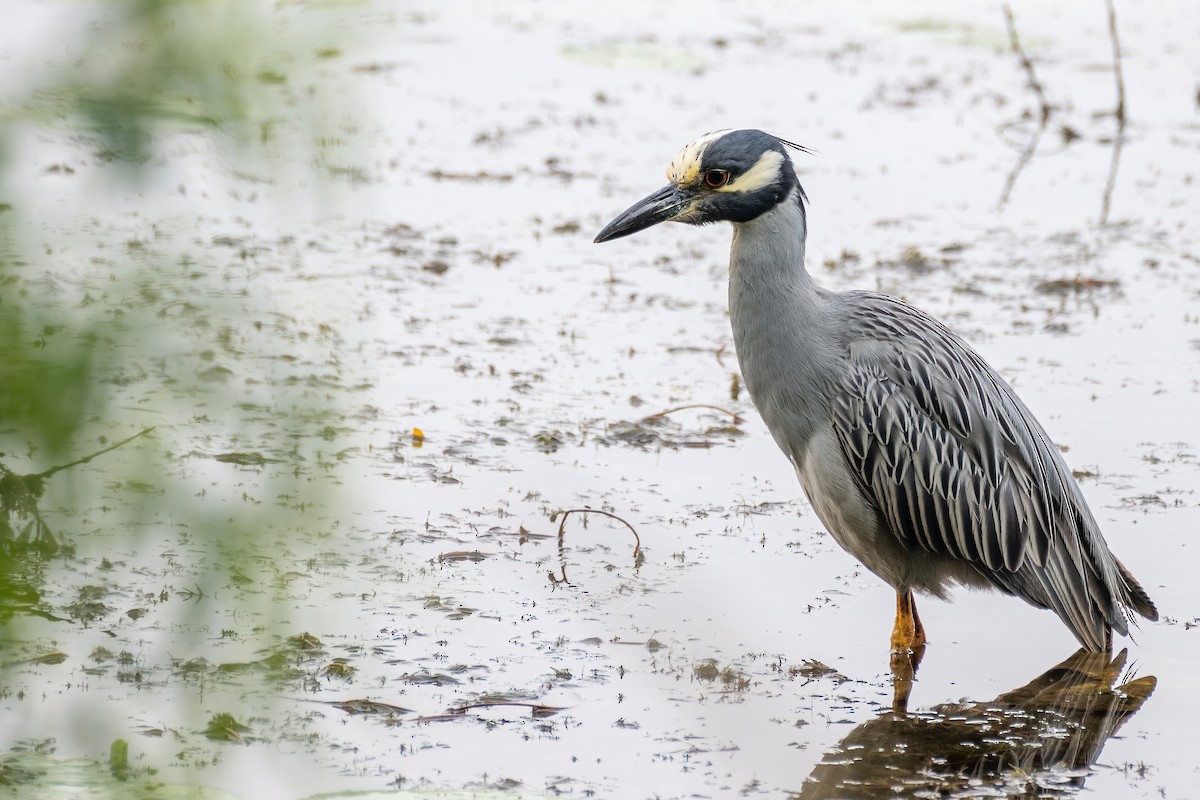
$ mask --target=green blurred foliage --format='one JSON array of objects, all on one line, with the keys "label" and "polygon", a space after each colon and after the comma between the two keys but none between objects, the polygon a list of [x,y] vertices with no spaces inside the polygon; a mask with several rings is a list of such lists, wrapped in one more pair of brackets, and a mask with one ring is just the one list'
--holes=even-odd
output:
[{"label": "green blurred foliage", "polygon": [[[31,698],[62,694],[61,676],[89,681],[118,695],[133,681],[140,696],[197,722],[171,734],[202,739],[218,728],[233,745],[242,731],[237,720],[202,722],[203,685],[237,674],[243,693],[272,700],[320,667],[297,672],[289,652],[233,667],[216,661],[211,624],[220,617],[223,636],[268,647],[286,636],[280,621],[294,612],[298,570],[335,532],[344,422],[336,333],[300,315],[278,314],[276,290],[299,256],[287,224],[298,200],[320,208],[341,164],[354,159],[356,108],[336,66],[345,46],[335,4],[307,5],[225,0],[84,0],[49,6],[63,20],[44,47],[23,48],[30,63],[2,62],[22,83],[0,97],[0,684],[11,739],[0,742],[0,786],[34,797],[68,766],[93,797],[161,797],[155,766],[137,759],[127,702],[111,701],[103,714],[74,701],[46,727],[50,736],[79,725],[113,743],[111,753],[64,762],[50,737],[29,747],[21,714],[47,716]],[[276,229],[269,209],[254,208],[266,230],[250,230],[229,195],[278,198]],[[110,635],[111,652],[87,639],[97,629]],[[24,9],[47,10],[35,0],[19,0]]]},{"label": "green blurred foliage", "polygon": [[65,452],[91,404],[96,402],[94,380],[98,355],[95,332],[89,329],[77,331],[73,342],[64,346],[62,336],[50,347],[44,337],[48,325],[43,325],[41,331],[30,330],[31,325],[39,324],[38,315],[24,311],[19,301],[6,303],[0,311],[0,392],[0,417],[7,438],[15,435],[26,440],[33,451],[42,451],[51,459]]},{"label": "green blurred foliage", "polygon": [[[230,251],[186,253],[197,241],[122,239],[120,224],[105,228],[104,193],[136,190],[174,136],[204,137],[225,165],[240,158],[255,166],[321,164],[323,143],[346,138],[330,135],[331,116],[309,84],[317,68],[342,52],[334,33],[319,15],[269,3],[189,0],[127,0],[64,5],[64,11],[95,18],[55,46],[71,54],[69,62],[27,64],[25,92],[0,106],[0,601],[10,622],[54,613],[42,601],[41,569],[29,565],[66,546],[80,531],[52,529],[39,505],[48,489],[62,487],[55,502],[68,521],[76,509],[103,509],[92,523],[131,539],[154,534],[153,524],[185,529],[212,554],[195,567],[200,591],[229,577],[233,563],[265,558],[271,531],[285,537],[310,525],[303,509],[334,498],[333,481],[315,479],[301,463],[303,443],[321,439],[341,415],[335,393],[309,391],[297,381],[268,382],[251,401],[229,376],[241,361],[271,358],[271,339],[250,329],[258,297],[226,291],[221,269]],[[101,201],[87,221],[63,219],[73,238],[69,257],[35,240],[53,221],[34,218],[15,174],[14,142],[31,134],[54,140],[93,167],[86,191]],[[196,419],[219,422],[221,441],[272,453],[262,473],[237,492],[260,495],[236,508],[211,502],[211,483],[193,484],[181,463],[205,434],[194,427]],[[113,453],[54,475],[54,467],[73,463],[145,428],[150,417],[157,432]],[[129,386],[163,387],[147,408],[129,411]],[[102,481],[81,479],[82,471],[102,470],[117,457],[121,467]],[[146,187],[145,216],[154,225],[159,187]],[[97,495],[97,485],[127,498],[118,504]],[[316,196],[324,190],[319,178],[305,183]],[[21,635],[11,623],[5,636]],[[219,211],[197,207],[197,216]]]},{"label": "green blurred foliage", "polygon": [[[179,131],[218,133],[230,138],[224,146],[252,147],[270,142],[276,125],[286,117],[291,96],[280,90],[314,61],[333,51],[319,36],[316,24],[279,25],[268,3],[219,0],[128,0],[105,3],[105,21],[91,31],[71,65],[48,70],[18,112],[24,117],[52,124],[63,118],[98,135],[103,157],[138,165],[151,156],[156,136]],[[259,148],[254,154],[260,158],[268,152]]]}]

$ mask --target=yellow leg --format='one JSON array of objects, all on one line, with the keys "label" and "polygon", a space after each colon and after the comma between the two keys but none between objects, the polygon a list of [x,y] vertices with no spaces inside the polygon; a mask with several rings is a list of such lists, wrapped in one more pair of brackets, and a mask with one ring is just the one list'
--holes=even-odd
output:
[{"label": "yellow leg", "polygon": [[915,601],[910,590],[897,591],[897,607],[895,623],[891,638],[892,652],[910,652],[914,654],[923,649],[926,643],[926,636],[915,606]]},{"label": "yellow leg", "polygon": [[891,638],[891,652],[890,663],[893,676],[893,711],[897,713],[905,713],[914,679],[925,650],[926,638],[923,626],[917,613],[914,599],[910,590],[897,591],[897,609],[895,623]]}]

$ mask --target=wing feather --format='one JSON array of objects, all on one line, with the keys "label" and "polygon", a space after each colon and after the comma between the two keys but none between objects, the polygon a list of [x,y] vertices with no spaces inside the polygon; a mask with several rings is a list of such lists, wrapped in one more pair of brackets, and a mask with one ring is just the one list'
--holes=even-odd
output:
[{"label": "wing feather", "polygon": [[920,548],[967,562],[998,588],[1055,611],[1090,650],[1107,646],[1110,627],[1125,633],[1130,607],[1151,618],[1157,613],[1145,593],[1110,554],[1074,480],[1051,440],[1006,382],[963,342],[941,324],[897,300],[870,293],[850,293],[845,327],[848,366],[832,389],[833,426],[845,456],[866,496],[873,500],[890,531],[909,549]]}]

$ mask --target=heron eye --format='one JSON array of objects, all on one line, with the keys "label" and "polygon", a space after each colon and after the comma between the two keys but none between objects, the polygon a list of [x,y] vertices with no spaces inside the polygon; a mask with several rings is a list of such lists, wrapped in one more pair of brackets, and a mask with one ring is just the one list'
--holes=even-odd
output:
[{"label": "heron eye", "polygon": [[719,188],[725,186],[728,182],[730,176],[729,172],[725,170],[713,169],[704,173],[704,181],[707,186],[711,188]]}]

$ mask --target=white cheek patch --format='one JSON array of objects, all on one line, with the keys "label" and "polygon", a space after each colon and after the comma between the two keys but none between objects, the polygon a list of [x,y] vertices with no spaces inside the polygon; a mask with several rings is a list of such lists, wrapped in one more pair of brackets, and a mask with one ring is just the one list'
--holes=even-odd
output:
[{"label": "white cheek patch", "polygon": [[715,190],[719,192],[751,192],[774,183],[778,177],[784,157],[781,153],[771,150],[767,150],[752,167],[731,182]]}]

